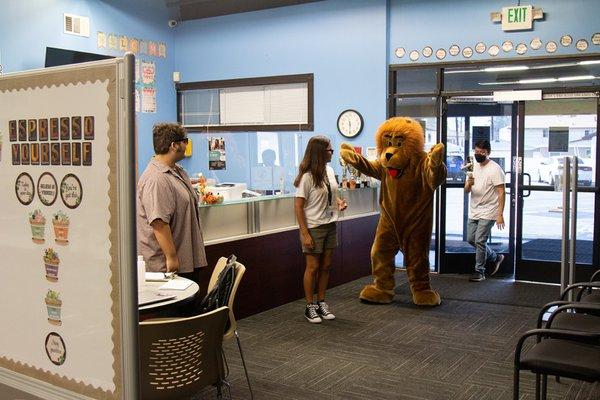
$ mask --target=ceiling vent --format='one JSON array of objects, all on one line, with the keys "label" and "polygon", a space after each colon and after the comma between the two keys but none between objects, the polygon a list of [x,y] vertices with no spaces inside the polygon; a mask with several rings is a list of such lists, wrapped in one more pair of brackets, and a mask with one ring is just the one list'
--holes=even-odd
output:
[{"label": "ceiling vent", "polygon": [[64,33],[69,34],[80,36],[89,37],[90,35],[89,22],[89,18],[75,15],[71,14],[64,14]]}]

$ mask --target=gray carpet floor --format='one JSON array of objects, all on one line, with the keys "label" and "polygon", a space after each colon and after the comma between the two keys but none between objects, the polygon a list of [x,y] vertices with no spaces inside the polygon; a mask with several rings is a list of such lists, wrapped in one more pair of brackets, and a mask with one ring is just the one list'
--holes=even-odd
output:
[{"label": "gray carpet floor", "polygon": [[[300,300],[239,321],[238,328],[255,398],[272,400],[315,399],[497,400],[512,400],[513,352],[520,334],[535,326],[539,305],[555,299],[558,294],[558,287],[512,282],[507,280],[489,279],[480,283],[469,283],[466,275],[433,275],[433,286],[442,293],[443,304],[435,308],[416,307],[411,302],[404,272],[399,272],[397,293],[394,303],[385,306],[363,304],[357,298],[360,288],[371,279],[366,278],[329,290],[327,299],[337,318],[318,325],[309,324],[303,317],[304,302]],[[559,383],[549,378],[548,399],[600,400],[600,386],[564,379]],[[224,344],[230,367],[231,394],[233,399],[250,399],[235,339]],[[534,374],[523,372],[521,378],[521,400],[534,400]],[[214,398],[214,389],[209,388],[198,397],[204,399]]]},{"label": "gray carpet floor", "polygon": [[[357,298],[360,288],[372,279],[366,278],[331,289],[327,299],[337,319],[317,325],[309,324],[303,317],[304,301],[300,300],[239,321],[238,328],[254,392],[254,400],[307,400],[311,399],[338,400],[380,399],[411,400],[512,400],[513,351],[521,333],[534,327],[539,306],[558,297],[558,287],[513,282],[509,280],[489,279],[479,283],[469,283],[467,275],[432,275],[432,284],[442,295],[442,305],[434,308],[417,307],[412,304],[404,272],[398,272],[395,303],[382,306],[362,304]],[[600,400],[600,386],[564,379],[559,383],[549,378],[548,400]],[[230,370],[231,394],[233,399],[250,399],[236,342],[232,339],[224,344]],[[522,372],[520,400],[534,400],[534,374]],[[0,385],[0,399],[39,399]],[[199,395],[198,399],[215,399],[215,388],[208,388]]]}]

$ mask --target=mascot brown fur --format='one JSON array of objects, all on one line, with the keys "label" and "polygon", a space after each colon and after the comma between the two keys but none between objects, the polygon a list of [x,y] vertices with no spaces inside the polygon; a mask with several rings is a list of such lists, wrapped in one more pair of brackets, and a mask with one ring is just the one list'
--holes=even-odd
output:
[{"label": "mascot brown fur", "polygon": [[355,152],[352,146],[343,142],[341,146],[341,156],[345,162],[364,174],[381,181],[380,202],[381,212],[371,253],[372,273],[375,282],[364,287],[359,295],[360,299],[370,302],[384,304],[392,302],[395,288],[395,255],[402,250],[414,304],[434,306],[441,303],[440,295],[430,287],[428,255],[432,232],[434,191],[446,178],[446,168],[442,161],[444,154],[444,145],[439,143],[432,147],[428,153],[424,151],[424,135],[421,125],[413,119],[402,117],[395,117],[384,122],[379,128],[376,134],[376,141],[378,160],[370,161]]}]

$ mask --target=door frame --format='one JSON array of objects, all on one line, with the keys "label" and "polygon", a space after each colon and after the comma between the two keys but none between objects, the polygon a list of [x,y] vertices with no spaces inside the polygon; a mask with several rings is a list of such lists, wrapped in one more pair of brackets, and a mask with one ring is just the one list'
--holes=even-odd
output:
[{"label": "door frame", "polygon": [[[550,187],[537,187],[531,183],[524,184],[522,172],[518,177],[516,216],[517,222],[515,240],[515,280],[551,283],[560,283],[561,277],[561,261],[552,261],[523,259],[522,245],[523,239],[523,214],[524,198],[523,191],[555,191]],[[596,99],[596,157],[595,186],[591,188],[578,188],[579,192],[595,193],[594,204],[594,218],[600,217],[600,141],[598,135],[600,131],[600,96],[598,92],[584,89],[580,90],[573,89],[569,93],[596,93]],[[587,281],[600,265],[600,251],[597,246],[593,246],[592,264],[576,264],[575,273],[575,281]],[[518,140],[517,158],[524,159],[525,135],[525,124],[526,106],[525,102],[518,102]],[[596,220],[594,226],[593,239],[594,243],[600,241],[600,221]],[[542,94],[566,93],[562,91],[554,91],[548,90]],[[589,98],[573,96],[572,99],[589,99]],[[543,99],[539,101],[551,101],[551,99]],[[571,97],[561,97],[561,99],[568,99]]]},{"label": "door frame", "polygon": [[[510,105],[511,128],[515,133],[517,111],[515,102],[508,104],[495,102],[463,103],[447,103],[453,96],[442,96],[442,122],[441,141],[446,147],[448,138],[448,117],[465,117],[465,158],[471,151],[471,128],[470,117],[505,116],[501,109]],[[445,207],[448,188],[463,188],[465,183],[450,183],[446,181],[440,187],[440,200],[436,214],[440,220],[440,228],[438,237],[440,242],[439,251],[440,256],[438,265],[440,273],[457,273],[462,274],[474,272],[474,253],[446,253],[446,222],[447,208]],[[515,233],[514,228],[516,215],[514,206],[516,193],[514,189],[515,182],[514,175],[514,168],[511,168],[511,181],[505,185],[507,196],[505,204],[505,216],[508,207],[509,222],[508,227],[508,254],[504,253],[506,260],[499,271],[500,274],[514,274],[515,240]],[[516,141],[512,136],[509,160],[514,160],[517,146]],[[462,107],[472,112],[448,112],[451,107]],[[468,213],[468,195],[464,195],[463,202],[464,213]],[[466,220],[463,220],[463,238],[466,231]]]}]

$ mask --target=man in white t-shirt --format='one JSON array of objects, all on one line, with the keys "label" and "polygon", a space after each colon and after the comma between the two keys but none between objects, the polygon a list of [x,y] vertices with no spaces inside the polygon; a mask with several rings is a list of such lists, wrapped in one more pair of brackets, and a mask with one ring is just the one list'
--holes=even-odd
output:
[{"label": "man in white t-shirt", "polygon": [[464,189],[466,193],[471,193],[468,225],[467,230],[467,240],[476,250],[476,256],[475,271],[469,280],[475,282],[479,282],[485,280],[485,268],[488,263],[493,265],[490,276],[496,273],[504,259],[503,255],[497,253],[486,245],[493,225],[496,224],[499,229],[503,229],[505,224],[503,215],[505,200],[505,174],[497,163],[489,159],[491,148],[489,140],[481,140],[475,143],[474,156],[476,161],[473,165],[473,171],[468,174]]}]

